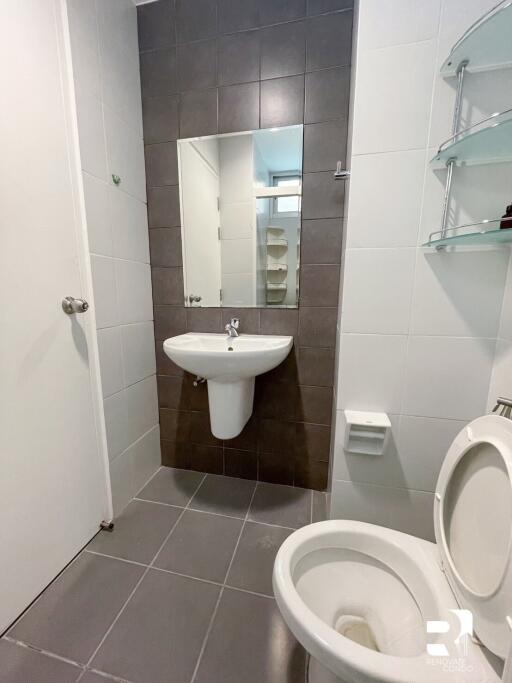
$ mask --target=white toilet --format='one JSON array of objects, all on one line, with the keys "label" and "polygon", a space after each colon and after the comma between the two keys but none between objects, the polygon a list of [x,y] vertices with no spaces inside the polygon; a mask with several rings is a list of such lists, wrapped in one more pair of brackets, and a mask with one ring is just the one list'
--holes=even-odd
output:
[{"label": "white toilet", "polygon": [[[457,435],[445,458],[437,484],[434,507],[436,544],[387,528],[355,521],[335,520],[313,524],[296,531],[284,542],[276,556],[273,579],[275,596],[282,615],[297,639],[310,654],[309,683],[341,681],[345,683],[488,683],[500,681],[502,667],[512,641],[512,567],[510,563],[512,523],[512,420],[489,414],[470,423]],[[472,612],[474,638],[463,636],[464,629],[471,631]]]}]

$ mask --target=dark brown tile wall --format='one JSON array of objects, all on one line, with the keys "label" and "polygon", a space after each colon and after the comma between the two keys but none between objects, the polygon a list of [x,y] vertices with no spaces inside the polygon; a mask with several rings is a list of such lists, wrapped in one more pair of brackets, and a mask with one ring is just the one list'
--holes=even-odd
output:
[{"label": "dark brown tile wall", "polygon": [[[332,178],[337,159],[345,162],[349,95],[352,18],[352,0],[160,0],[138,7],[138,15],[149,218],[159,398],[163,464],[266,481],[323,489],[327,484],[334,372],[334,359],[344,203],[344,184]],[[286,125],[304,123],[304,185],[299,309],[184,309],[176,142],[178,138]],[[276,369],[257,378],[253,416],[239,437],[222,443],[210,431],[206,385],[193,386],[193,379],[162,354],[163,339],[189,331],[220,331],[231,316],[240,317],[243,332],[294,335],[294,347],[287,360]]]}]

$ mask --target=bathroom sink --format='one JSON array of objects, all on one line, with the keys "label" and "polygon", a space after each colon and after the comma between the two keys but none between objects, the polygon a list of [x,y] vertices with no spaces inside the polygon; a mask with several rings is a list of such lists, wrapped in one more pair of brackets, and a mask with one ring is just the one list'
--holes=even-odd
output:
[{"label": "bathroom sink", "polygon": [[293,339],[288,336],[258,335],[242,335],[232,338],[225,334],[203,333],[188,333],[164,340],[164,352],[180,367],[203,378],[229,382],[252,377],[270,370],[275,367],[286,358],[291,348]]},{"label": "bathroom sink", "polygon": [[189,333],[166,339],[163,344],[164,352],[172,361],[185,370],[207,380],[211,426],[213,434],[218,438],[227,439],[236,437],[242,430],[252,413],[255,376],[273,369],[285,359],[291,348],[294,339],[290,336],[258,335],[242,335],[231,337],[225,334],[203,333]]}]

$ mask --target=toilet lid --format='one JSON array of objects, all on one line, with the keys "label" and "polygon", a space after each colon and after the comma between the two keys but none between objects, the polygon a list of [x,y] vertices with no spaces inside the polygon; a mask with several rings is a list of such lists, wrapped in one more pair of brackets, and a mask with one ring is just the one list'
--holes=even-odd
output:
[{"label": "toilet lid", "polygon": [[471,422],[458,434],[451,446],[443,463],[437,483],[434,507],[435,534],[443,565],[443,569],[461,608],[472,611],[474,632],[486,647],[502,658],[506,657],[512,636],[507,617],[512,618],[512,568],[510,563],[512,523],[512,420],[499,416],[487,415]]}]

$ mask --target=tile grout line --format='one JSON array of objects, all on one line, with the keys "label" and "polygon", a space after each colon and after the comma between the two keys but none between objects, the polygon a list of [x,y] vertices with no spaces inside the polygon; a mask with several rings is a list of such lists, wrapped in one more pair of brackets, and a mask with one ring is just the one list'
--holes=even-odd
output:
[{"label": "tile grout line", "polygon": [[[76,667],[80,673],[75,683],[79,683],[88,672],[93,672],[108,680],[116,681],[120,683],[132,683],[130,680],[93,668],[91,663],[131,600],[133,596],[150,569],[217,586],[221,589],[199,654],[191,683],[194,681],[209,638],[222,596],[225,588],[247,594],[272,600],[274,597],[227,584],[227,580],[237,552],[243,532],[247,522],[258,524],[271,527],[281,528],[294,532],[296,528],[249,520],[249,515],[257,489],[261,482],[256,482],[244,518],[236,517],[190,508],[193,499],[209,474],[205,473],[190,498],[186,506],[182,507],[164,503],[135,498],[135,500],[182,509],[180,514],[150,563],[146,564],[90,550],[84,547],[61,573],[65,572],[83,553],[105,557],[145,568],[145,570],[88,661],[84,664],[13,638],[6,634],[2,638],[11,643],[54,659],[68,663]],[[184,514],[187,510],[229,518],[243,521],[224,579],[222,583],[156,567],[154,563]],[[163,467],[162,465],[152,474],[141,488],[138,493],[154,478]],[[311,498],[311,516],[312,514],[313,490],[310,490]]]},{"label": "tile grout line", "polygon": [[[0,634],[0,640],[7,637],[10,632],[14,629],[14,627],[26,617],[39,601],[47,590],[63,576],[74,563],[78,561],[84,551],[86,546],[91,542],[101,530],[99,528],[95,535],[88,541],[86,545],[80,549],[77,553],[70,561],[42,590],[31,603],[14,621],[3,633],[3,635]],[[29,646],[34,649],[38,649],[34,646]]]},{"label": "tile grout line", "polygon": [[[232,515],[228,515],[223,513],[213,512],[209,510],[203,510],[191,507],[187,507],[186,510],[193,512],[221,517],[229,519],[234,519],[240,521],[244,521],[244,517],[237,517]],[[287,530],[296,531],[298,527],[292,527],[249,519],[247,519],[248,522],[265,526],[278,528],[282,528]],[[180,509],[186,509],[179,506],[158,501],[152,501],[140,498],[134,498],[133,500],[152,504],[161,505],[168,507]],[[267,483],[265,482],[254,482],[257,483]],[[289,487],[293,489],[297,487]]]},{"label": "tile grout line", "polygon": [[96,556],[104,557],[133,565],[151,569],[157,571],[178,576],[192,580],[220,587],[225,587],[242,592],[262,597],[273,599],[273,597],[266,594],[238,587],[233,585],[183,573],[155,566],[152,566],[131,560],[95,551],[86,550],[83,551]]},{"label": "tile grout line", "polygon": [[[18,641],[8,636],[3,636],[6,640],[21,647],[38,652],[51,658],[66,662],[75,666],[82,671],[74,683],[79,683],[87,672],[94,671],[101,675],[108,680],[118,681],[122,683],[131,683],[130,679],[121,678],[107,672],[93,669],[90,664],[130,601],[142,581],[150,569],[172,574],[181,575],[177,573],[155,567],[152,564],[179,522],[191,501],[205,480],[207,475],[205,473],[191,496],[186,506],[181,508],[181,512],[150,564],[146,564],[89,550],[85,548],[74,558],[73,562],[84,553],[100,556],[145,568],[145,570],[134,588],[123,605],[97,647],[89,659],[85,664],[63,657],[53,652],[44,650],[23,641]],[[155,477],[161,467],[151,475],[146,483],[141,487],[140,491]],[[185,575],[180,576],[209,583],[213,582]]]},{"label": "tile grout line", "polygon": [[79,668],[81,671],[80,677],[84,671],[84,664],[62,656],[53,652],[38,647],[24,641],[13,638],[5,634],[1,639],[26,649],[46,656],[52,659],[64,662]]},{"label": "tile grout line", "polygon": [[[88,665],[75,661],[52,652],[23,641],[15,639],[8,635],[16,623],[28,614],[35,605],[50,586],[48,585],[21,616],[13,624],[2,638],[11,643],[54,659],[68,663],[75,666],[82,671],[75,682],[78,683],[83,677],[88,670]],[[90,542],[76,554],[76,555],[68,564],[55,578],[51,583],[56,581],[86,552],[90,554],[100,554],[87,550],[87,546]],[[138,493],[151,481],[162,468],[161,465],[147,480],[139,490]],[[128,679],[122,679],[106,675],[113,680],[123,681]],[[123,560],[112,556],[108,556],[112,559]],[[131,562],[133,564],[139,564],[141,563]]]},{"label": "tile grout line", "polygon": [[[304,14],[293,18],[274,21],[270,23],[260,23],[244,28],[235,28],[231,30],[221,30],[220,27],[214,36],[199,38],[195,38],[191,40],[181,41],[176,40],[173,42],[157,47],[150,47],[139,51],[139,55],[161,51],[169,51],[179,47],[216,40],[246,33],[257,32],[286,25],[297,23],[304,23],[318,18],[349,13],[354,11],[354,6],[337,8],[309,14],[307,10]],[[149,4],[150,0],[141,4]],[[146,98],[157,97],[154,95]],[[323,67],[326,68],[336,68],[334,67]],[[232,84],[237,85],[238,83]]]},{"label": "tile grout line", "polygon": [[156,558],[168,540],[187,509],[188,505],[199,489],[205,480],[207,475],[205,473],[191,497],[187,506],[182,511],[172,526],[171,529],[158,549],[150,564],[148,565],[116,616],[85,665],[84,673],[79,678],[76,683],[78,683],[85,673],[87,669],[91,668],[91,663],[102,646],[113,629],[115,625],[123,613],[130,602],[133,596],[150,570]]},{"label": "tile grout line", "polygon": [[130,564],[141,567],[148,568],[149,564],[144,563],[133,560],[104,553],[96,551],[85,549],[84,552],[93,555],[103,557],[120,561],[125,563]]},{"label": "tile grout line", "polygon": [[258,485],[256,481],[246,512],[228,567],[225,574],[223,584],[221,588],[211,617],[203,641],[192,676],[190,683],[194,683],[208,642],[223,594],[226,587],[226,583],[238,549],[240,542],[250,511],[256,492]]},{"label": "tile grout line", "polygon": [[156,470],[147,480],[137,491],[132,499],[132,500],[136,498],[140,492],[141,493],[144,488],[151,482],[160,471],[161,470],[163,466],[161,464]]},{"label": "tile grout line", "polygon": [[75,683],[79,683],[83,676],[89,673],[92,673],[96,675],[105,679],[105,681],[114,681],[117,683],[133,683],[128,679],[119,677],[97,669],[89,668],[91,669],[84,669],[84,671],[79,678]]}]

